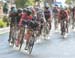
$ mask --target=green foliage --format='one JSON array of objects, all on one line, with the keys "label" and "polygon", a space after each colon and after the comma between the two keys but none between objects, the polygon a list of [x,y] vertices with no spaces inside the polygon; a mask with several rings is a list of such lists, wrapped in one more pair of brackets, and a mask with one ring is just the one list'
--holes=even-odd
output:
[{"label": "green foliage", "polygon": [[8,22],[8,17],[7,16],[3,16],[3,18],[2,18],[4,22]]},{"label": "green foliage", "polygon": [[34,5],[34,0],[16,0],[16,6],[18,7],[22,7],[22,8],[27,6],[31,6]]},{"label": "green foliage", "polygon": [[17,7],[24,7],[24,5],[25,1],[23,0],[16,0],[16,2],[15,2]]},{"label": "green foliage", "polygon": [[10,22],[7,16],[3,16],[2,21],[3,19],[3,23],[4,21],[7,25],[8,27]]},{"label": "green foliage", "polygon": [[38,2],[43,0],[35,0],[35,2]]},{"label": "green foliage", "polygon": [[2,21],[4,20],[0,19],[0,28],[6,27],[6,23]]},{"label": "green foliage", "polygon": [[67,4],[71,4],[71,1],[73,0],[66,0],[65,3]]},{"label": "green foliage", "polygon": [[25,6],[30,6],[34,5],[34,0],[27,0],[24,5]]}]

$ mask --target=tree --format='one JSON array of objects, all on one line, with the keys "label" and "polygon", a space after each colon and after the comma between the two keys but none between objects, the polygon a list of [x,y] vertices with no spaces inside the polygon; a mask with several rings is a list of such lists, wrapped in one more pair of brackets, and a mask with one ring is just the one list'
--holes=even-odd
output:
[{"label": "tree", "polygon": [[66,0],[65,3],[69,5],[72,3],[72,0]]},{"label": "tree", "polygon": [[38,2],[42,0],[40,0],[35,0],[35,2]]},{"label": "tree", "polygon": [[40,3],[45,1],[43,0],[35,0],[34,3],[35,1],[35,5],[40,6],[42,6],[39,4],[42,4]]},{"label": "tree", "polygon": [[24,7],[25,0],[16,0],[15,2],[17,7]]},{"label": "tree", "polygon": [[34,0],[16,0],[15,2],[17,7],[22,7],[22,8],[27,6],[31,6],[34,5]]},{"label": "tree", "polygon": [[30,6],[34,5],[34,0],[27,0],[24,5],[25,6]]}]

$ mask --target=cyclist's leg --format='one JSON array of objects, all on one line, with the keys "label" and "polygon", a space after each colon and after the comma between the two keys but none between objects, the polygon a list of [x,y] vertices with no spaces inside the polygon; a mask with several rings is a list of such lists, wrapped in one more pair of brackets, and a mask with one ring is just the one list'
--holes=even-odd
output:
[{"label": "cyclist's leg", "polygon": [[66,20],[66,31],[68,34],[68,29],[69,25],[68,27],[69,21]]},{"label": "cyclist's leg", "polygon": [[62,19],[60,22],[61,31],[61,35],[63,35],[63,33],[64,23]]},{"label": "cyclist's leg", "polygon": [[30,38],[32,35],[32,31],[28,29],[26,35],[25,34],[26,42],[25,50],[29,49],[28,48]]},{"label": "cyclist's leg", "polygon": [[10,23],[10,28],[9,37],[8,41],[10,42],[11,41],[11,37],[12,33],[11,35],[12,31],[12,27]]},{"label": "cyclist's leg", "polygon": [[55,31],[57,28],[57,18],[55,14],[54,19]]},{"label": "cyclist's leg", "polygon": [[72,29],[74,29],[74,18],[73,16],[72,23]]},{"label": "cyclist's leg", "polygon": [[39,26],[37,29],[38,29],[38,33],[37,36],[40,36],[42,34],[42,30],[43,26],[42,27],[41,22]]},{"label": "cyclist's leg", "polygon": [[8,41],[11,42],[12,38],[12,32],[13,26],[13,22],[11,20],[10,24],[10,28],[9,37]]},{"label": "cyclist's leg", "polygon": [[19,50],[21,50],[22,45],[24,41],[25,29],[24,25],[22,28],[21,35],[21,37],[19,43],[20,41],[20,46]]},{"label": "cyclist's leg", "polygon": [[49,19],[49,29],[50,31],[52,26],[51,25],[51,19]]},{"label": "cyclist's leg", "polygon": [[21,26],[19,30],[18,36],[16,40],[16,47],[17,45],[17,48],[20,43],[21,38],[23,34],[22,35],[23,29],[22,31],[23,27]]},{"label": "cyclist's leg", "polygon": [[73,26],[75,29],[75,17],[74,20]]},{"label": "cyclist's leg", "polygon": [[16,37],[15,32],[15,24],[13,24],[12,31],[12,43],[14,46],[15,42],[15,35]]}]

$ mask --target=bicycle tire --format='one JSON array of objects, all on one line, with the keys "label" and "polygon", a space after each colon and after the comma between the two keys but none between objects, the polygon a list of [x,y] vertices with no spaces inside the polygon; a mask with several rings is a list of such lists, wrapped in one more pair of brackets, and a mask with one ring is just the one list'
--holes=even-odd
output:
[{"label": "bicycle tire", "polygon": [[19,49],[20,51],[23,43],[23,41],[25,31],[25,27],[24,27],[22,35],[22,38],[20,42],[20,47]]},{"label": "bicycle tire", "polygon": [[[30,40],[29,42],[28,51],[29,49],[29,54],[31,54],[34,44],[35,40],[35,38],[33,36],[34,39]],[[31,41],[32,41],[32,42],[31,43]]]}]

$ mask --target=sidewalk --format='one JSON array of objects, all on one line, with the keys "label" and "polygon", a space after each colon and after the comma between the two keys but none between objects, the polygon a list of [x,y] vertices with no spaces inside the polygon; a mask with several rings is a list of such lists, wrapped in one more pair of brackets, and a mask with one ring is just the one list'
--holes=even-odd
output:
[{"label": "sidewalk", "polygon": [[7,27],[5,28],[0,28],[0,34],[2,34],[10,31],[8,30],[11,28]]}]

